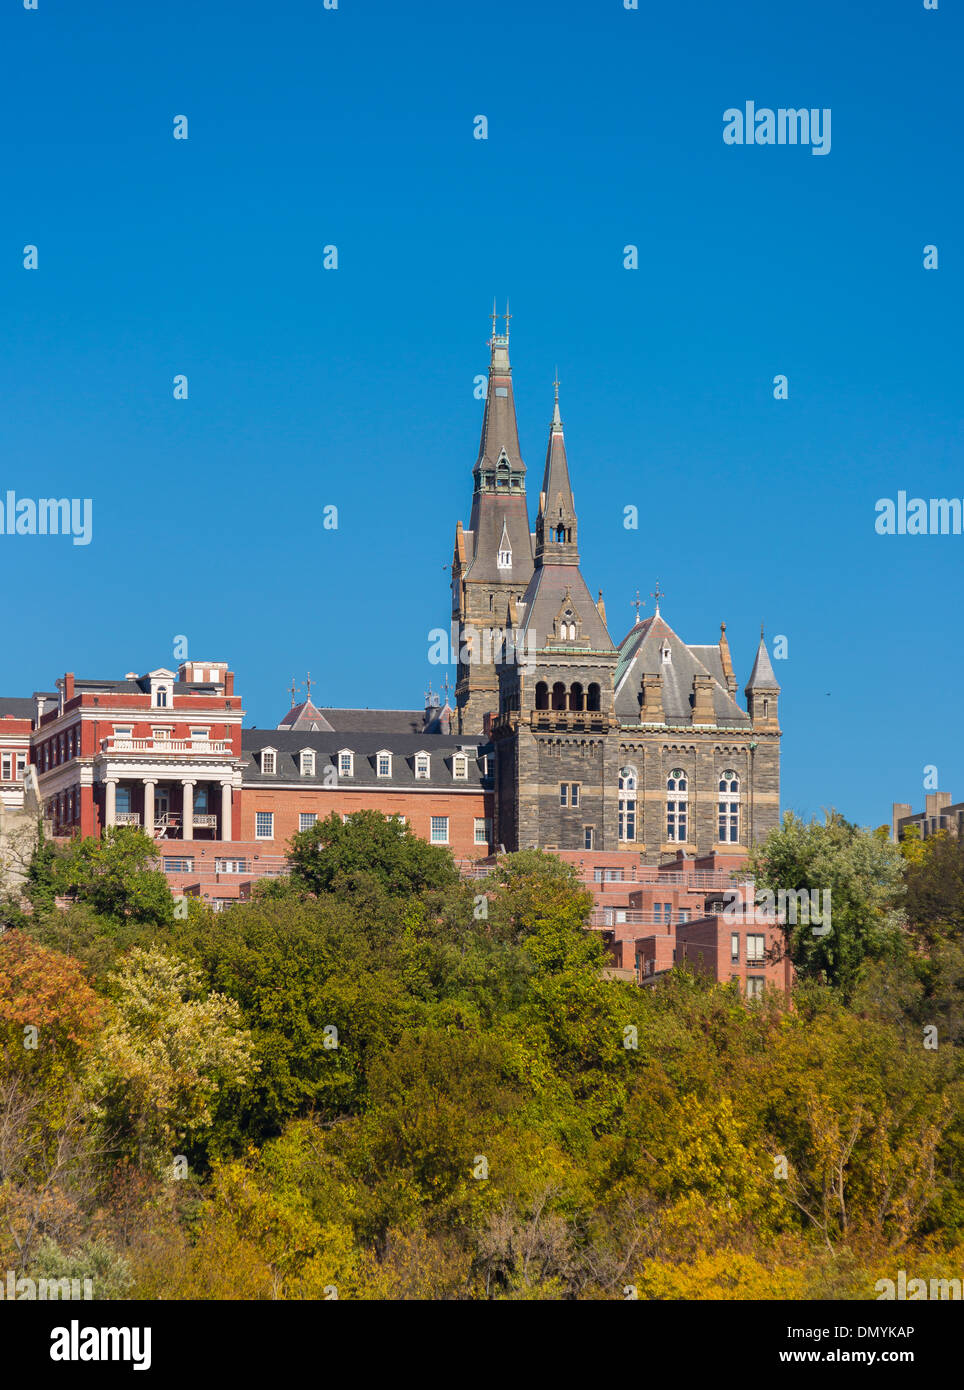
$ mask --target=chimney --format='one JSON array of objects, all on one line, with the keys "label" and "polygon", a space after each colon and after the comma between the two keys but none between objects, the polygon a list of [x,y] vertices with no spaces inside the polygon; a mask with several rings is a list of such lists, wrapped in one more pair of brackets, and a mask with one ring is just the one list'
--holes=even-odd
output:
[{"label": "chimney", "polygon": [[658,672],[653,674],[647,674],[642,677],[642,701],[640,713],[640,721],[644,723],[663,723],[665,719],[662,698],[662,674]]},{"label": "chimney", "polygon": [[74,673],[66,673],[64,679],[64,697],[65,703],[70,701],[74,698],[75,678]]},{"label": "chimney", "polygon": [[231,671],[225,671],[224,678],[224,694],[227,696],[233,696],[234,692],[234,673]]},{"label": "chimney", "polygon": [[696,674],[693,679],[693,725],[713,725],[716,721],[712,695],[714,681],[712,676]]}]

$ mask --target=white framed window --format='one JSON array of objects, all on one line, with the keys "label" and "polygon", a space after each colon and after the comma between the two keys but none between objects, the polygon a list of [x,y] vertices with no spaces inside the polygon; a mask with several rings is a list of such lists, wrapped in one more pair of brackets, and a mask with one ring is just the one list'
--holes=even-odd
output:
[{"label": "white framed window", "polygon": [[379,778],[390,778],[392,773],[392,754],[386,750],[380,750],[376,756],[376,773]]},{"label": "white framed window", "polygon": [[133,726],[120,726],[114,725],[114,737],[118,739],[130,739],[133,734]]},{"label": "white framed window", "polygon": [[166,686],[159,686],[156,691],[156,698],[155,703],[157,707],[168,707],[168,690]]},{"label": "white framed window", "polygon": [[512,566],[512,554],[511,549],[504,548],[499,550],[498,555],[497,565],[499,569],[510,569]]},{"label": "white framed window", "polygon": [[391,817],[401,825],[407,825],[407,818],[404,814],[396,813]]},{"label": "white framed window", "polygon": [[740,932],[731,932],[731,963],[735,964],[739,963],[740,957]]},{"label": "white framed window", "polygon": [[722,843],[738,843],[740,828],[740,781],[737,772],[732,769],[726,769],[720,775],[718,783],[718,841]]},{"label": "white framed window", "polygon": [[636,841],[637,794],[638,774],[635,766],[627,765],[620,770],[618,784],[618,838],[622,841]]},{"label": "white framed window", "polygon": [[467,779],[468,773],[468,758],[466,754],[456,753],[453,758],[453,778],[461,780]]},{"label": "white framed window", "polygon": [[302,776],[314,776],[316,763],[315,754],[314,750],[302,750],[300,754],[300,772]]},{"label": "white framed window", "polygon": [[0,757],[0,780],[7,781],[13,780],[13,776],[12,772],[13,766],[13,758],[11,753],[5,752]]},{"label": "white framed window", "polygon": [[171,726],[152,727],[152,735],[155,742],[166,742],[170,741],[173,730]]},{"label": "white framed window", "polygon": [[339,776],[345,776],[349,777],[353,776],[354,753],[350,750],[344,749],[339,751],[338,756],[338,772]]},{"label": "white framed window", "polygon": [[299,831],[305,831],[311,829],[317,821],[317,814],[310,812],[301,812],[299,815]]},{"label": "white framed window", "polygon": [[445,816],[431,816],[431,822],[430,835],[431,843],[436,844],[448,844],[449,840],[449,818]]},{"label": "white framed window", "polygon": [[562,783],[560,786],[560,790],[559,803],[561,808],[565,808],[568,806],[569,784]]},{"label": "white framed window", "polygon": [[215,872],[219,874],[238,874],[247,872],[247,861],[243,858],[231,858],[227,859],[215,859]]},{"label": "white framed window", "polygon": [[163,860],[163,871],[169,873],[193,873],[194,869],[194,861],[193,857],[165,857]]},{"label": "white framed window", "polygon": [[757,976],[747,976],[746,983],[746,999],[759,999],[763,997],[764,987],[764,978]]},{"label": "white framed window", "polygon": [[584,826],[584,848],[588,850],[594,849],[594,836],[595,826]]},{"label": "white framed window", "polygon": [[765,949],[765,934],[747,933],[746,957],[748,966],[758,966],[764,964],[766,956]]},{"label": "white framed window", "polygon": [[274,812],[256,811],[256,839],[263,840],[273,840],[274,836]]},{"label": "white framed window", "polygon": [[208,741],[210,734],[210,729],[206,727],[190,727],[190,738],[195,741]]},{"label": "white framed window", "polygon": [[268,775],[274,775],[276,772],[276,754],[275,750],[269,749],[263,749],[261,756],[261,773]]},{"label": "white framed window", "polygon": [[671,660],[671,649],[668,643],[664,643],[660,650],[661,660],[662,664],[668,664]]},{"label": "white framed window", "polygon": [[426,753],[422,752],[416,754],[414,766],[415,770],[415,778],[419,780],[430,778],[430,755]]},{"label": "white framed window", "polygon": [[673,768],[668,776],[666,786],[667,790],[666,831],[667,842],[686,843],[688,826],[688,779],[684,769]]},{"label": "white framed window", "polygon": [[16,753],[16,779],[21,782],[24,777],[27,760],[25,751]]},{"label": "white framed window", "polygon": [[490,818],[474,818],[474,843],[477,845],[487,845],[491,842],[492,832],[492,822]]}]

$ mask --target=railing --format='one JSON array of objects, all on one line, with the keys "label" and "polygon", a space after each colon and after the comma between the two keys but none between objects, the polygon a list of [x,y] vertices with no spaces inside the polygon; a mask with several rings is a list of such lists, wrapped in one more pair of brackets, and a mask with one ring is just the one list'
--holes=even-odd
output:
[{"label": "railing", "polygon": [[596,731],[606,731],[610,726],[610,719],[608,714],[598,711],[548,710],[534,710],[531,715],[531,727],[540,730],[558,728],[577,730],[585,729]]},{"label": "railing", "polygon": [[209,828],[216,828],[218,819],[216,814],[201,813],[203,814],[193,814],[193,823],[194,827]]},{"label": "railing", "polygon": [[606,926],[639,925],[663,927],[686,925],[699,919],[699,915],[691,915],[684,919],[675,914],[670,921],[664,916],[657,916],[654,912],[637,909],[627,909],[611,907],[593,909],[590,915],[590,926]]},{"label": "railing", "polygon": [[141,823],[141,817],[139,813],[133,812],[116,812],[114,818],[114,823],[119,826],[139,826]]},{"label": "railing", "polygon": [[106,753],[152,752],[191,753],[199,755],[215,754],[219,756],[232,752],[230,741],[222,740],[157,739],[153,738],[127,738],[110,736],[101,740],[101,751]]}]

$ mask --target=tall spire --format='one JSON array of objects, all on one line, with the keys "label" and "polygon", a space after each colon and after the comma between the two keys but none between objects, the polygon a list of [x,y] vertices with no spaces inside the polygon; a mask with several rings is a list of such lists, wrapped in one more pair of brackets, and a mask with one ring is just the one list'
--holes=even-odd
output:
[{"label": "tall spire", "polygon": [[545,468],[536,526],[536,565],[557,564],[578,565],[577,522],[568,466],[559,402],[558,372],[554,381],[554,404],[547,449]]}]

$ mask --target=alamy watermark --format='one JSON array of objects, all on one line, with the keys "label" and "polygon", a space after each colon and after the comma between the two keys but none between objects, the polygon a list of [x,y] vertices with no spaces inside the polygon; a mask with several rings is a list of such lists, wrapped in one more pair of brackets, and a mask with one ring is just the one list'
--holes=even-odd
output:
[{"label": "alamy watermark", "polygon": [[827,155],[831,149],[831,108],[756,108],[754,101],[746,101],[744,108],[728,108],[723,114],[723,141],[729,145],[810,145],[811,155]]},{"label": "alamy watermark", "polygon": [[814,936],[824,936],[830,933],[832,924],[831,905],[831,889],[778,890],[775,894],[771,889],[756,889],[752,902],[748,903],[741,889],[727,890],[724,894],[725,906],[721,917],[728,922],[749,922],[762,925],[779,921],[793,925],[799,924],[812,927]]},{"label": "alamy watermark", "polygon": [[5,1281],[0,1284],[0,1300],[14,1301],[93,1300],[93,1282],[91,1278],[41,1278],[36,1280],[25,1276],[18,1277],[14,1271],[7,1269]]},{"label": "alamy watermark", "polygon": [[878,499],[875,505],[876,518],[875,531],[881,535],[962,535],[962,515],[964,511],[964,501],[960,498],[931,498],[909,497],[905,491],[898,491],[896,500],[888,498]]},{"label": "alamy watermark", "polygon": [[0,535],[29,535],[72,536],[74,545],[88,545],[92,538],[92,498],[66,498],[17,498],[14,491],[7,489],[0,504]]},{"label": "alamy watermark", "polygon": [[449,632],[442,628],[433,628],[428,634],[428,662],[433,665],[466,664],[517,664],[529,672],[535,668],[538,648],[537,634],[533,630],[517,637],[513,630],[506,631],[500,628],[479,629],[471,625],[460,626],[454,621]]}]

